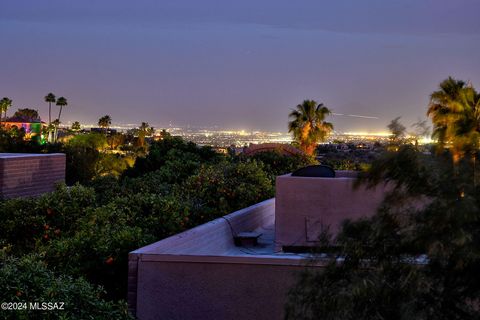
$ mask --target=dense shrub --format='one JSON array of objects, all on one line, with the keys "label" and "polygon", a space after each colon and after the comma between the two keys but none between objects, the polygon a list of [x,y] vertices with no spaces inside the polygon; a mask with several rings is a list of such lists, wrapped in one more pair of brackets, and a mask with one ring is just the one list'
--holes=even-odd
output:
[{"label": "dense shrub", "polygon": [[96,168],[97,164],[100,159],[100,153],[96,148],[86,147],[67,146],[62,150],[66,155],[66,184],[71,185],[78,182],[83,184],[89,182],[96,174]]},{"label": "dense shrub", "polygon": [[202,167],[199,173],[189,178],[186,183],[176,189],[176,193],[187,201],[192,208],[193,213],[190,217],[199,223],[227,214],[231,212],[254,204],[274,196],[274,189],[272,184],[267,175],[263,170],[263,164],[255,161],[243,163],[223,163],[213,166],[206,166]]},{"label": "dense shrub", "polygon": [[374,151],[368,150],[351,150],[347,152],[340,151],[331,151],[324,154],[320,160],[320,163],[330,166],[336,170],[352,170],[359,171],[366,170],[370,165],[373,162],[379,157],[380,153]]},{"label": "dense shrub", "polygon": [[26,255],[20,258],[8,257],[0,252],[0,298],[2,302],[25,303],[37,302],[42,303],[63,303],[64,310],[27,310],[2,310],[1,319],[76,319],[80,320],[89,319],[132,319],[127,313],[127,307],[125,302],[112,302],[104,299],[105,292],[99,287],[93,286],[82,278],[75,278],[63,275],[57,276],[42,260],[38,255]]},{"label": "dense shrub", "polygon": [[12,199],[0,202],[0,208],[2,223],[0,223],[0,238],[2,242],[13,246],[14,252],[19,253],[34,250],[39,243],[45,242],[52,238],[71,235],[72,230],[75,230],[77,220],[84,215],[85,209],[95,204],[95,195],[92,189],[77,185],[70,188],[63,186],[59,186],[56,192],[45,194],[37,199]]},{"label": "dense shrub", "polygon": [[77,228],[75,233],[71,237],[52,240],[48,246],[44,246],[46,260],[52,266],[69,274],[77,276],[83,275],[92,282],[104,286],[113,298],[122,298],[126,290],[128,253],[137,248],[185,230],[189,224],[188,210],[180,199],[169,196],[137,193],[126,197],[112,198],[108,204],[97,208],[88,210],[87,214],[76,222]]},{"label": "dense shrub", "polygon": [[250,157],[246,157],[246,160],[251,159],[262,162],[264,164],[263,169],[274,183],[275,177],[281,175],[285,174],[290,173],[300,168],[317,163],[313,157],[304,155],[295,155],[285,156],[278,152],[274,151],[267,152],[260,152]]},{"label": "dense shrub", "polygon": [[125,176],[133,177],[137,177],[146,173],[158,170],[164,166],[167,162],[172,161],[177,164],[181,163],[185,161],[191,163],[186,168],[182,168],[183,170],[190,169],[182,172],[177,172],[177,174],[192,174],[192,169],[196,169],[191,167],[192,162],[211,163],[217,162],[223,158],[223,156],[217,153],[210,147],[199,147],[195,144],[191,142],[187,142],[178,137],[167,137],[163,139],[152,143],[150,147],[148,155],[144,157],[137,158],[133,167],[125,172]]},{"label": "dense shrub", "polygon": [[83,276],[93,283],[103,285],[112,298],[120,298],[124,297],[126,289],[128,252],[151,242],[156,239],[145,234],[140,226],[135,225],[135,213],[130,208],[120,207],[114,203],[90,210],[87,215],[76,222],[77,230],[72,236],[53,240],[41,250],[45,250],[45,259],[51,267],[61,270],[63,273],[75,276]]},{"label": "dense shrub", "polygon": [[109,175],[118,176],[122,175],[125,170],[133,165],[134,159],[131,157],[118,154],[108,153],[104,153],[100,155],[100,156],[96,164],[95,169],[95,176],[102,176]]}]

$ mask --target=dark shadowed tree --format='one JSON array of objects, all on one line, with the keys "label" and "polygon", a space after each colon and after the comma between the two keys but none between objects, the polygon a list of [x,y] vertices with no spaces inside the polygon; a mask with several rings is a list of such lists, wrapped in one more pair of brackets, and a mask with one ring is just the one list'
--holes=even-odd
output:
[{"label": "dark shadowed tree", "polygon": [[40,117],[37,110],[26,108],[22,108],[24,109],[19,109],[14,113],[13,117],[17,117],[21,119],[26,122],[32,122],[41,121]]},{"label": "dark shadowed tree", "polygon": [[400,117],[398,117],[394,119],[387,125],[387,127],[391,133],[390,138],[392,144],[397,146],[403,142],[405,138],[406,131],[406,127],[400,122]]},{"label": "dark shadowed tree", "polygon": [[[8,110],[12,105],[13,101],[7,97],[3,97],[0,101],[0,126],[1,126],[3,121],[6,121],[7,112]],[[4,113],[4,117],[3,115]]]},{"label": "dark shadowed tree", "polygon": [[430,134],[430,128],[428,124],[427,120],[423,120],[419,119],[412,125],[413,131],[409,134],[413,137],[415,146],[418,146],[418,142],[420,139],[428,137]]},{"label": "dark shadowed tree", "polygon": [[79,122],[77,121],[76,121],[72,123],[71,129],[74,131],[79,131],[81,130],[81,126]]},{"label": "dark shadowed tree", "polygon": [[101,117],[98,122],[98,125],[105,130],[105,136],[107,133],[108,129],[110,126],[112,121],[110,115],[106,115],[102,117]]}]

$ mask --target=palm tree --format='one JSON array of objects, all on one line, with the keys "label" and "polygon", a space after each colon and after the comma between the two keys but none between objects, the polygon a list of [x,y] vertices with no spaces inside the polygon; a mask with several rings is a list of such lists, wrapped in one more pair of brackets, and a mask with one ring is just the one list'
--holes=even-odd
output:
[{"label": "palm tree", "polygon": [[431,94],[430,104],[427,114],[432,119],[433,127],[433,137],[437,139],[441,151],[448,143],[451,147],[453,162],[456,163],[467,154],[473,155],[478,151],[480,134],[480,96],[471,85],[467,86],[465,82],[449,77],[440,84],[440,90],[436,91]]},{"label": "palm tree", "polygon": [[319,104],[313,100],[304,100],[302,104],[297,105],[296,109],[292,110],[289,116],[293,120],[288,123],[289,132],[292,132],[295,141],[304,152],[310,155],[314,154],[318,142],[324,141],[333,129],[333,125],[330,123],[325,121],[325,118],[332,112],[321,103]]},{"label": "palm tree", "polygon": [[51,126],[51,130],[53,130],[53,142],[57,142],[57,130],[60,123],[59,119],[58,118],[53,121],[52,120]]},{"label": "palm tree", "polygon": [[[6,121],[7,112],[8,110],[12,105],[13,101],[7,97],[3,97],[0,101],[0,126],[1,126],[3,121],[5,120]],[[4,119],[3,117],[3,112],[5,115]]]},{"label": "palm tree", "polygon": [[59,122],[61,119],[61,115],[63,107],[68,105],[67,99],[64,97],[59,97],[56,102],[56,105],[60,107],[58,117]]},{"label": "palm tree", "polygon": [[149,124],[145,122],[142,122],[140,128],[139,126],[138,131],[139,143],[142,148],[145,146],[145,138],[146,136],[150,136],[153,134],[154,130],[154,128],[149,126]]},{"label": "palm tree", "polygon": [[51,142],[52,142],[53,138],[52,133],[52,129],[51,110],[51,104],[56,102],[56,98],[54,94],[53,93],[49,93],[44,97],[45,103],[46,101],[49,105],[49,114],[48,133],[48,141]]},{"label": "palm tree", "polygon": [[59,97],[56,101],[56,105],[60,107],[58,117],[55,121],[55,125],[54,140],[55,142],[57,139],[58,131],[58,127],[61,122],[60,120],[63,107],[68,105],[67,99],[64,97]]},{"label": "palm tree", "polygon": [[44,97],[45,103],[46,101],[49,105],[49,124],[51,124],[51,104],[56,102],[56,98],[54,94],[53,93],[49,93]]},{"label": "palm tree", "polygon": [[79,122],[78,121],[74,121],[76,122],[72,123],[71,129],[74,131],[79,131],[81,130],[81,126]]},{"label": "palm tree", "polygon": [[107,135],[107,133],[108,129],[111,124],[111,117],[108,115],[104,115],[106,116],[101,117],[98,122],[98,125],[105,130],[105,135]]}]

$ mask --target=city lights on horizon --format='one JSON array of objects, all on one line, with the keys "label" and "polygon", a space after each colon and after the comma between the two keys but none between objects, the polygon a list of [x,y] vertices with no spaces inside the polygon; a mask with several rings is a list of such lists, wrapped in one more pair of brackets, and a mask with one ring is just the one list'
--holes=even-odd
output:
[{"label": "city lights on horizon", "polygon": [[[242,129],[221,128],[218,126],[205,127],[188,125],[175,125],[171,123],[167,126],[158,126],[152,125],[155,129],[154,136],[159,136],[163,130],[175,136],[179,136],[189,141],[195,142],[199,145],[208,145],[220,147],[228,146],[232,145],[241,146],[252,144],[271,143],[290,143],[294,140],[290,132],[268,131]],[[351,131],[341,132],[334,130],[324,143],[331,143],[336,141],[353,142],[372,142],[376,141],[385,142],[391,137],[391,133],[387,131]],[[112,129],[122,132],[126,132],[131,129],[138,127],[140,125],[115,123],[111,125]],[[422,137],[416,141],[422,145],[429,144],[435,142],[429,137]],[[84,124],[83,128],[87,130],[98,127],[96,124]],[[405,138],[415,141],[415,137],[406,134]],[[64,126],[69,128],[69,125]]]}]

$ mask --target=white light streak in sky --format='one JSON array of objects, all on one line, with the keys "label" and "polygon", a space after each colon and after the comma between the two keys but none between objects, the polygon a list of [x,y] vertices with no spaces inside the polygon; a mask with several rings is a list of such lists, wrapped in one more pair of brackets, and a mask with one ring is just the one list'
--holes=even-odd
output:
[{"label": "white light streak in sky", "polygon": [[373,119],[379,119],[379,117],[371,116],[356,115],[352,114],[347,114],[335,113],[331,113],[332,115],[337,116],[344,116],[360,118]]}]

